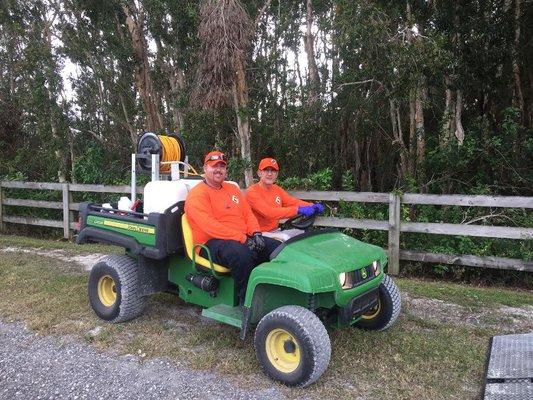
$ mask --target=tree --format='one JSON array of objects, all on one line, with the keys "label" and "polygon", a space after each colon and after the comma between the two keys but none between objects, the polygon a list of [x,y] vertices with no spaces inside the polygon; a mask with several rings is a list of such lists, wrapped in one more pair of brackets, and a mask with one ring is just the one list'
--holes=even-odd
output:
[{"label": "tree", "polygon": [[245,68],[247,55],[249,50],[254,29],[254,24],[247,13],[239,2],[235,0],[208,0],[203,5],[200,12],[201,19],[198,32],[198,36],[201,42],[200,55],[200,62],[196,95],[199,104],[212,108],[228,104],[232,99],[237,122],[237,132],[239,140],[241,157],[245,164],[245,181],[248,186],[253,182],[253,173],[251,168],[250,127],[248,103],[249,99]]},{"label": "tree", "polygon": [[[0,3],[0,127],[1,175],[43,179],[77,179],[83,182],[115,183],[127,176],[131,154],[139,134],[147,130],[180,131],[184,135],[190,160],[196,164],[210,147],[224,148],[232,156],[231,179],[252,181],[251,162],[268,155],[278,158],[287,176],[318,176],[328,167],[333,173],[333,188],[387,191],[397,187],[410,191],[517,194],[530,193],[533,168],[527,163],[533,119],[533,41],[529,40],[533,18],[533,9],[521,0],[395,2],[388,0],[309,0],[303,1],[237,0],[117,0],[105,1],[66,0],[27,2],[11,0]],[[65,67],[74,67],[70,92],[63,90]],[[38,149],[39,157],[27,157]]]},{"label": "tree", "polygon": [[160,107],[160,97],[155,91],[153,86],[151,74],[151,67],[148,58],[148,47],[145,32],[145,13],[143,5],[135,0],[122,3],[122,9],[126,17],[125,22],[130,35],[133,53],[135,82],[138,92],[141,97],[143,106],[147,120],[146,127],[148,131],[154,132],[162,129],[163,125],[162,117],[159,111]]}]

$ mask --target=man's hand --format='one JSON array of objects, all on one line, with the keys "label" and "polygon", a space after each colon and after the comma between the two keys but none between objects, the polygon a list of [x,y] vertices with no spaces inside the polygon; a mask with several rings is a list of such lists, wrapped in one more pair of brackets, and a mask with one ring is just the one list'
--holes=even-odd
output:
[{"label": "man's hand", "polygon": [[316,211],[314,207],[312,206],[299,206],[298,209],[298,214],[305,215],[303,216],[309,217],[313,215]]},{"label": "man's hand", "polygon": [[266,245],[261,232],[254,232],[253,237],[255,244],[256,251],[260,252],[264,249]]},{"label": "man's hand", "polygon": [[262,236],[262,232],[254,232],[252,236],[248,237],[245,243],[249,248],[252,252],[261,252],[265,247],[265,242]]},{"label": "man's hand", "polygon": [[317,213],[318,214],[323,214],[325,209],[323,205],[320,203],[315,203],[314,202],[313,207]]},{"label": "man's hand", "polygon": [[253,238],[253,237],[248,236],[244,244],[249,248],[251,252],[254,252],[255,250],[255,242]]}]

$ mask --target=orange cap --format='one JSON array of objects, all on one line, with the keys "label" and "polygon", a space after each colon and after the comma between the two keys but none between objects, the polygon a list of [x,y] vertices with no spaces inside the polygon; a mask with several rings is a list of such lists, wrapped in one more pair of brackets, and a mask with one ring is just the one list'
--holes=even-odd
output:
[{"label": "orange cap", "polygon": [[271,168],[277,170],[275,171],[279,171],[279,166],[276,160],[272,158],[264,158],[260,161],[258,169],[261,170],[263,170],[270,167]]},{"label": "orange cap", "polygon": [[227,165],[227,157],[222,152],[218,151],[211,151],[205,156],[204,160],[204,164],[208,165],[213,166],[219,163],[224,163],[222,164]]}]

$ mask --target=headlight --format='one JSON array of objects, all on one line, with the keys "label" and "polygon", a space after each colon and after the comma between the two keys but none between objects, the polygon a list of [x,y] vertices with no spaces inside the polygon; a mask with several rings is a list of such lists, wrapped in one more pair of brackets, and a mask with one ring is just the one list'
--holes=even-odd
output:
[{"label": "headlight", "polygon": [[354,271],[349,271],[351,272],[344,272],[339,274],[339,282],[342,289],[350,289],[354,287],[355,281],[355,276]]},{"label": "headlight", "polygon": [[372,266],[374,272],[374,276],[378,276],[380,273],[380,264],[379,260],[375,260],[377,261],[373,261]]},{"label": "headlight", "polygon": [[339,281],[342,288],[345,285],[346,281],[346,273],[340,273],[339,277]]}]

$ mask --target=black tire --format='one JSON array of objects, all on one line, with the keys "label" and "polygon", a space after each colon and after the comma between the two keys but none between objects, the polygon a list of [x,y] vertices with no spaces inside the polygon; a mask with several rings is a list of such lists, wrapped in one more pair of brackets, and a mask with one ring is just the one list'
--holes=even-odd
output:
[{"label": "black tire", "polygon": [[255,331],[254,344],[256,355],[261,366],[266,375],[273,379],[289,386],[297,386],[304,387],[314,382],[321,376],[328,366],[331,355],[331,343],[325,327],[314,313],[300,306],[283,306],[272,311],[261,319]]},{"label": "black tire", "polygon": [[139,285],[137,271],[137,262],[131,258],[125,255],[113,255],[105,257],[93,266],[89,277],[88,288],[88,293],[90,304],[96,314],[102,319],[109,322],[116,323],[123,322],[134,318],[141,314],[143,310],[145,302],[143,297],[139,296]]},{"label": "black tire", "polygon": [[379,287],[379,292],[378,305],[363,316],[354,326],[368,330],[386,330],[394,324],[399,315],[401,308],[401,298],[399,290],[393,280],[386,274]]}]

